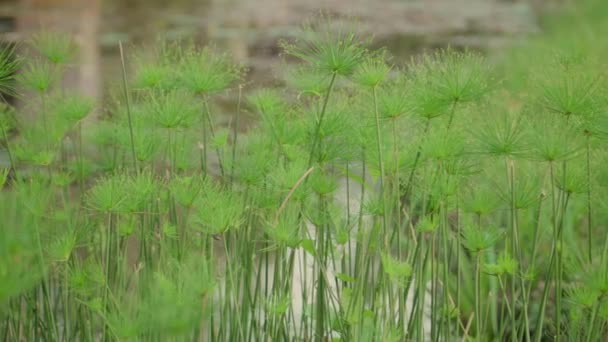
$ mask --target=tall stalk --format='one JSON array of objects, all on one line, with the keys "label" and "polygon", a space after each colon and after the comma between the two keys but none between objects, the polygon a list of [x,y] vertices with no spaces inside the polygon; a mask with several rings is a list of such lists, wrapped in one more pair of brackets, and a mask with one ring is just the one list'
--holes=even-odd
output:
[{"label": "tall stalk", "polygon": [[[319,254],[319,262],[317,273],[316,299],[315,302],[316,309],[315,326],[315,338],[318,340],[323,340],[325,332],[326,306],[326,286],[324,266],[327,263],[326,236],[329,232],[325,224],[317,225],[317,250]],[[320,208],[321,212],[325,212],[324,200],[320,199]]]},{"label": "tall stalk", "polygon": [[[205,95],[203,95],[203,103],[204,107],[203,116],[203,120],[207,120],[209,132],[209,137],[205,136],[205,141],[208,138],[213,138],[215,135],[215,130],[213,122],[211,116],[209,101],[208,97]],[[225,174],[224,169],[224,165],[223,165],[221,153],[219,148],[216,148],[215,151],[218,159],[218,163],[220,171],[220,174],[223,178]],[[207,141],[203,142],[206,146]],[[206,134],[206,132],[203,133]]]},{"label": "tall stalk", "polygon": [[588,132],[586,135],[586,166],[587,188],[587,238],[588,260],[591,265],[593,262],[593,248],[592,241],[593,237],[592,232],[593,227],[592,224],[592,204],[591,197],[592,193],[591,176],[590,136]]},{"label": "tall stalk", "polygon": [[[377,87],[372,87],[373,95],[374,116],[375,122],[376,144],[379,161],[380,175],[380,190],[382,195],[383,201],[386,200],[385,195],[385,190],[384,186],[385,180],[384,159],[383,158],[380,134],[380,124],[378,107],[377,98]],[[386,222],[384,227],[386,229]]]},{"label": "tall stalk", "polygon": [[[557,342],[561,341],[561,333],[562,329],[561,324],[562,296],[563,260],[563,227],[565,219],[566,209],[568,204],[569,194],[564,192],[562,195],[566,197],[563,201],[563,206],[561,209],[561,214],[556,243],[557,243],[557,268],[555,276],[556,278],[556,314],[555,318],[556,334],[556,340]],[[566,172],[566,163],[565,160],[562,164],[563,174],[563,183],[565,186]]]},{"label": "tall stalk", "polygon": [[313,137],[312,145],[308,160],[308,169],[312,166],[316,152],[318,147],[320,138],[319,136],[329,100],[333,90],[337,76],[337,73],[333,72],[331,76],[330,82],[323,100],[321,111],[317,120]]},{"label": "tall stalk", "polygon": [[475,259],[475,313],[476,335],[476,340],[481,342],[483,334],[482,331],[482,317],[481,294],[481,252],[477,251]]},{"label": "tall stalk", "polygon": [[454,100],[452,103],[451,109],[449,115],[449,119],[447,127],[448,132],[449,131],[452,125],[455,114],[456,107],[458,103],[458,100]]},{"label": "tall stalk", "polygon": [[231,166],[230,179],[230,185],[233,186],[236,157],[239,128],[240,119],[241,113],[242,91],[243,87],[239,84],[238,91],[237,109],[236,111],[235,122],[233,128],[232,154]]},{"label": "tall stalk", "polygon": [[569,196],[566,195],[564,200],[560,199],[556,199],[555,182],[554,166],[553,162],[549,162],[549,169],[552,204],[553,245],[548,268],[545,277],[545,285],[542,296],[537,321],[538,328],[535,334],[534,340],[540,342],[542,337],[542,330],[549,290],[551,288],[550,281],[553,278],[556,284],[554,289],[556,304],[556,312],[554,318],[554,323],[559,333],[561,333],[561,327],[559,327],[561,320],[561,313],[557,310],[561,310],[561,279],[559,279],[561,272],[559,263],[560,255],[562,230],[561,227],[563,225],[564,217],[568,204]]},{"label": "tall stalk", "polygon": [[50,151],[50,142],[49,138],[50,134],[48,124],[48,120],[46,110],[47,110],[46,105],[45,94],[44,92],[40,92],[41,112],[42,119],[43,123],[45,146],[47,152]]},{"label": "tall stalk", "polygon": [[398,256],[401,257],[401,230],[402,224],[401,220],[402,216],[400,211],[401,207],[399,190],[400,182],[398,144],[398,139],[396,118],[392,118],[391,122],[393,141],[393,161],[395,164],[394,169],[394,173],[392,176],[392,193],[389,200],[392,201],[391,211],[394,211],[391,216],[395,221],[395,225],[392,234],[391,243],[396,235],[397,251]]},{"label": "tall stalk", "polygon": [[40,302],[42,307],[41,309],[45,314],[46,324],[52,327],[46,333],[48,334],[47,338],[55,339],[59,339],[59,335],[57,330],[57,326],[55,317],[48,286],[49,282],[49,279],[44,268],[45,262],[41,239],[41,234],[39,225],[36,221],[35,226],[35,230],[38,256],[40,263],[40,271],[43,276],[40,286],[40,291],[37,291],[38,295],[36,302],[36,306]]},{"label": "tall stalk", "polygon": [[387,210],[387,193],[385,187],[385,177],[384,160],[382,152],[381,140],[380,135],[380,125],[378,105],[377,98],[377,88],[375,85],[372,89],[373,94],[374,116],[375,122],[376,144],[379,162],[380,174],[380,196],[381,196],[384,214],[382,216],[382,222],[384,241],[384,247],[388,249],[388,244],[387,235],[388,237],[387,215],[389,214]]},{"label": "tall stalk", "polygon": [[119,46],[121,62],[122,74],[122,80],[123,90],[125,98],[125,102],[127,111],[128,124],[129,128],[129,133],[131,148],[132,160],[134,169],[138,171],[137,164],[137,158],[135,150],[134,135],[131,112],[129,92],[127,82],[127,78],[125,60],[123,48],[121,40],[119,42]]},{"label": "tall stalk", "polygon": [[[513,257],[517,258],[521,262],[523,258],[520,247],[517,209],[515,205],[515,172],[514,161],[507,159],[505,162],[507,170],[507,181],[509,186],[510,198],[510,215],[512,251],[511,252]],[[528,312],[525,283],[523,277],[519,277],[519,282],[524,303],[523,313],[524,315],[524,333],[528,342],[530,340]],[[515,294],[515,275],[511,280],[511,307],[515,308],[516,301]],[[515,334],[515,322],[512,322],[512,339],[517,339],[517,334]]]},{"label": "tall stalk", "polygon": [[406,184],[404,194],[402,198],[406,201],[408,199],[412,185],[413,178],[422,154],[422,147],[430,128],[431,119],[426,119],[424,128],[423,135],[419,144],[418,145],[416,154],[412,168],[408,177],[408,180]]}]

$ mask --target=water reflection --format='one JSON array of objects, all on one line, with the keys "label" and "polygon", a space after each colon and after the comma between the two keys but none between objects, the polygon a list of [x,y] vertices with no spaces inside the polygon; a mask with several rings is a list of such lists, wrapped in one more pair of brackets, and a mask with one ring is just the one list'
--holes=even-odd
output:
[{"label": "water reflection", "polygon": [[[13,12],[17,14],[17,29],[26,35],[41,28],[65,31],[74,35],[80,46],[80,68],[69,78],[71,83],[90,95],[101,96],[102,83],[108,83],[119,74],[118,41],[124,41],[127,47],[153,44],[159,34],[169,39],[189,38],[202,43],[212,41],[222,49],[231,53],[237,61],[247,64],[255,71],[252,76],[255,80],[271,73],[269,68],[276,67],[277,55],[276,42],[278,38],[292,35],[303,21],[319,11],[356,18],[359,29],[375,36],[379,44],[386,45],[398,56],[404,56],[426,47],[450,44],[484,46],[501,44],[508,38],[535,30],[535,14],[527,1],[475,0],[377,0],[373,1],[359,0],[255,0],[27,0],[13,1]],[[0,8],[0,17],[11,17],[6,9]]]}]

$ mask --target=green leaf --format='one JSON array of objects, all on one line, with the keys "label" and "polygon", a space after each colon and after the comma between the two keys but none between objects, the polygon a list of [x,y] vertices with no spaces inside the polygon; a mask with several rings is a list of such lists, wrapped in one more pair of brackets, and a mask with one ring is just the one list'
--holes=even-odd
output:
[{"label": "green leaf", "polygon": [[336,276],[339,279],[345,282],[352,283],[356,282],[356,280],[355,278],[344,273],[337,273]]},{"label": "green leaf", "polygon": [[307,252],[311,255],[315,257],[316,253],[314,246],[314,241],[310,239],[305,239],[300,242],[300,247],[301,247]]}]

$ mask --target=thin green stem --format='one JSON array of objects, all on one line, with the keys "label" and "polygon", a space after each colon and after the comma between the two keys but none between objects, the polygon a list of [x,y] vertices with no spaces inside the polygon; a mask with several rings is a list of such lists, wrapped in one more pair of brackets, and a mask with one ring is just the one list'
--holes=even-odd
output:
[{"label": "thin green stem", "polygon": [[123,42],[119,41],[119,46],[121,62],[122,74],[122,80],[123,90],[125,98],[125,103],[127,111],[127,117],[128,121],[131,150],[133,166],[135,170],[138,170],[137,165],[137,158],[135,150],[134,136],[134,132],[133,128],[129,93],[127,82],[127,77],[125,61],[124,53],[122,43]]},{"label": "thin green stem", "polygon": [[242,91],[243,86],[239,85],[238,90],[237,111],[236,109],[235,122],[233,128],[232,154],[231,167],[230,178],[230,182],[231,186],[233,185],[235,168],[236,158],[237,144],[238,140],[239,126],[241,113]]},{"label": "thin green stem", "polygon": [[594,341],[593,337],[595,336],[595,332],[594,330],[595,324],[600,306],[602,302],[601,298],[599,298],[593,306],[592,313],[590,319],[588,323],[587,334],[585,341],[588,342]]},{"label": "thin green stem", "polygon": [[[563,202],[563,207],[561,210],[560,224],[558,229],[557,250],[557,270],[555,275],[556,279],[556,294],[555,292],[556,308],[555,322],[556,330],[556,340],[557,342],[561,341],[561,335],[562,329],[561,325],[562,307],[562,292],[563,270],[563,227],[565,219],[566,209],[568,202],[569,194],[564,194],[566,198]],[[563,180],[562,184],[565,184],[566,174],[566,162],[562,163],[563,172],[562,176]]]},{"label": "thin green stem", "polygon": [[594,263],[593,262],[593,248],[592,241],[593,237],[592,232],[593,227],[592,224],[592,204],[591,197],[592,193],[591,176],[591,159],[590,136],[591,135],[587,134],[586,139],[586,165],[587,187],[587,225],[588,259],[590,264]]},{"label": "thin green stem", "polygon": [[382,215],[383,233],[385,245],[384,247],[388,249],[387,232],[387,215],[389,214],[387,210],[387,193],[385,187],[385,177],[384,160],[382,150],[381,138],[380,129],[380,123],[378,106],[377,95],[377,87],[372,87],[373,96],[374,116],[375,122],[376,144],[378,156],[380,172],[380,193],[384,210],[384,214]]},{"label": "thin green stem", "polygon": [[46,104],[45,95],[44,93],[40,93],[41,109],[41,113],[43,124],[45,144],[46,151],[48,152],[50,149],[50,142],[49,138],[51,132],[49,131],[47,114],[46,111]]},{"label": "thin green stem", "polygon": [[422,138],[417,148],[416,154],[412,168],[408,177],[408,180],[405,187],[404,195],[402,196],[403,200],[401,201],[407,201],[412,187],[412,183],[422,152],[422,147],[430,128],[431,120],[427,118],[425,125]]},{"label": "thin green stem", "polygon": [[476,333],[477,341],[482,341],[482,328],[481,289],[481,252],[477,252],[475,262],[475,313]]},{"label": "thin green stem", "polygon": [[449,119],[447,127],[448,132],[449,131],[452,125],[455,114],[456,107],[458,102],[458,100],[456,100],[452,102],[451,111],[450,109]]},{"label": "thin green stem", "polygon": [[[210,138],[213,138],[215,135],[215,130],[212,118],[211,117],[211,113],[208,96],[206,95],[203,96],[204,110],[204,117],[203,119],[207,121],[209,130]],[[215,151],[218,159],[218,163],[220,171],[220,174],[223,178],[225,174],[224,170],[224,166],[222,160],[222,156],[219,148],[216,148]],[[206,144],[208,142],[205,142],[205,146]]]},{"label": "thin green stem", "polygon": [[322,108],[318,118],[313,137],[312,145],[308,161],[308,169],[312,166],[318,146],[320,143],[320,133],[329,100],[334,87],[337,76],[336,72],[332,74],[329,85],[326,93],[324,97]]},{"label": "thin green stem", "polygon": [[[512,255],[522,262],[523,258],[521,251],[519,237],[518,217],[515,199],[516,194],[515,191],[515,169],[513,160],[506,160],[507,174],[511,197],[510,200],[510,210],[511,218],[510,217],[511,226]],[[524,304],[523,312],[524,316],[524,332],[528,342],[530,339],[530,329],[529,325],[527,301],[525,294],[526,290],[525,282],[523,277],[519,277],[519,283],[522,293]],[[512,288],[512,292],[511,296],[512,300],[512,307],[514,308],[516,303],[515,290],[515,280],[514,277],[511,281]],[[515,322],[512,322],[512,333],[515,334]],[[516,339],[517,335],[513,335],[511,339]]]}]

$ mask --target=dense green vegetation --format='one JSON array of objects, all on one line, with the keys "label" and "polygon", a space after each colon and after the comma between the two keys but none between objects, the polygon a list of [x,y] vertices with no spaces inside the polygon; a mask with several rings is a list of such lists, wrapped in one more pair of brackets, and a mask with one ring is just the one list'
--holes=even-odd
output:
[{"label": "dense green vegetation", "polygon": [[[608,332],[608,297],[608,90],[605,76],[608,26],[602,1],[590,1],[546,22],[546,33],[490,59],[475,53],[450,49],[430,53],[405,63],[389,58],[387,51],[369,51],[366,40],[323,17],[305,29],[299,40],[282,42],[285,55],[300,62],[287,65],[283,83],[272,89],[255,89],[243,81],[244,69],[213,48],[169,43],[123,56],[123,77],[106,103],[99,104],[63,87],[62,78],[72,65],[73,45],[69,38],[45,32],[28,41],[29,57],[19,57],[9,48],[0,53],[0,91],[22,100],[17,110],[4,101],[0,115],[1,138],[13,167],[0,170],[0,339],[4,341],[142,340],[165,341],[283,341],[526,340],[597,341]],[[232,98],[236,104],[230,125],[221,125],[217,96]],[[255,115],[255,126],[243,133],[243,119]],[[102,118],[92,124],[84,118],[95,111]]]}]

